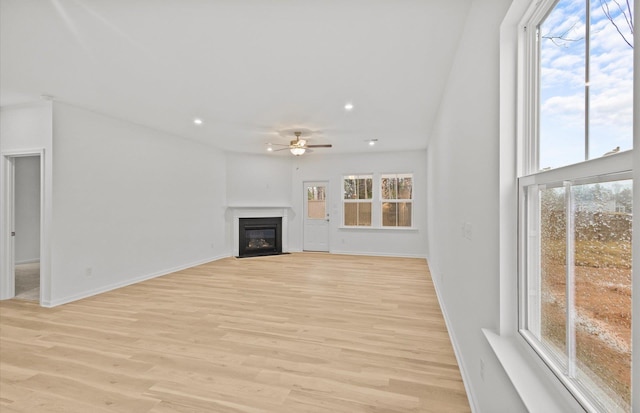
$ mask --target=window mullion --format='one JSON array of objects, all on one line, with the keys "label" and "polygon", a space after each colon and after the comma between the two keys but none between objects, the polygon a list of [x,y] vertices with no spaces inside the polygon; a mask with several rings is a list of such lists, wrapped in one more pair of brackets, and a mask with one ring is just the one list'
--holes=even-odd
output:
[{"label": "window mullion", "polygon": [[589,157],[590,133],[589,129],[590,107],[590,19],[590,0],[585,0],[586,4],[585,21],[586,21],[585,26],[585,114],[584,118],[585,138],[585,161],[590,159]]}]

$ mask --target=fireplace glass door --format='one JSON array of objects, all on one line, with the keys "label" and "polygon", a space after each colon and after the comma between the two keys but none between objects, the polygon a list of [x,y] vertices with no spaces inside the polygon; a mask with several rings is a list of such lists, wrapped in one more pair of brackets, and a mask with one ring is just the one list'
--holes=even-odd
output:
[{"label": "fireplace glass door", "polygon": [[272,218],[241,218],[239,222],[239,257],[244,257],[265,255],[282,254],[282,224],[280,216]]},{"label": "fireplace glass door", "polygon": [[245,229],[245,236],[247,244],[246,247],[247,251],[252,251],[268,249],[273,249],[275,246],[276,236],[276,232],[275,228],[265,228],[263,229]]}]

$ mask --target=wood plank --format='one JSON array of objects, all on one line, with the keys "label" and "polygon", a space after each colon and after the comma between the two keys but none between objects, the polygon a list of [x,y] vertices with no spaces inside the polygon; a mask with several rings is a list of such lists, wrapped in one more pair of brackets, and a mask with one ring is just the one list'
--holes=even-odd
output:
[{"label": "wood plank", "polygon": [[11,300],[0,302],[0,410],[10,412],[134,412],[139,413],[200,412],[470,412],[468,401],[425,259],[333,255],[318,253],[296,253],[251,259],[223,259],[51,309],[42,308],[27,301]]}]

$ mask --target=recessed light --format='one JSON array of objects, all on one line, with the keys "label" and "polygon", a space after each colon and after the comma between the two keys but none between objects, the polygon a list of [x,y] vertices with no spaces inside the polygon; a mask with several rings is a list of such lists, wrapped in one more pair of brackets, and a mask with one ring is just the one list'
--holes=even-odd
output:
[{"label": "recessed light", "polygon": [[350,103],[346,103],[344,107],[345,110],[350,111],[354,108],[354,105],[353,104],[349,102]]},{"label": "recessed light", "polygon": [[201,125],[203,124],[203,120],[199,118],[195,118],[193,121],[193,123],[197,125]]}]

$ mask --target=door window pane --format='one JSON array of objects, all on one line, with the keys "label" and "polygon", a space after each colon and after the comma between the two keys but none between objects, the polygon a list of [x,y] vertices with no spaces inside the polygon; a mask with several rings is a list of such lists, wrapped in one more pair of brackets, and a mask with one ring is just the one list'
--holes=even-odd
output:
[{"label": "door window pane", "polygon": [[307,188],[307,217],[311,219],[325,219],[326,215],[326,188],[323,186],[312,186]]}]

